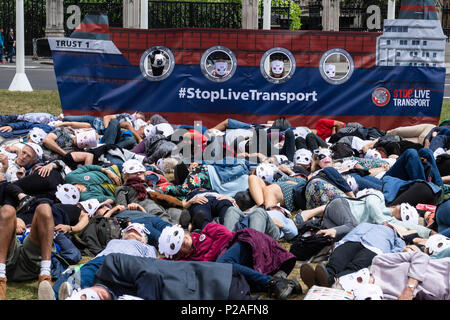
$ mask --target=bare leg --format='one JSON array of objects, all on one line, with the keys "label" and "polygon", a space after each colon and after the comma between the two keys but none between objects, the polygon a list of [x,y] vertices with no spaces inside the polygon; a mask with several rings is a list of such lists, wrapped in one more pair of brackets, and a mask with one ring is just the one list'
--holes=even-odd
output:
[{"label": "bare leg", "polygon": [[444,184],[450,184],[450,176],[444,176],[442,177],[441,177]]},{"label": "bare leg", "polygon": [[54,229],[54,225],[53,214],[51,208],[49,204],[44,203],[37,206],[32,222],[30,234],[30,238],[33,242],[41,247],[41,252],[42,260],[50,260],[53,240]]},{"label": "bare leg", "polygon": [[250,175],[248,180],[249,186],[249,192],[258,207],[264,203],[264,197],[263,190],[266,186],[263,180],[258,177],[255,175]]},{"label": "bare leg", "polygon": [[325,210],[326,205],[322,205],[313,209],[305,210],[302,211],[301,214],[303,221],[306,221],[316,216],[322,216]]},{"label": "bare leg", "polygon": [[227,129],[228,125],[228,119],[227,119],[223,121],[218,124],[214,127],[211,129],[216,129],[220,131],[225,131]]},{"label": "bare leg", "polygon": [[277,205],[279,202],[283,207],[284,203],[284,198],[280,186],[276,184],[272,184],[264,187],[263,192],[264,200],[264,204],[265,208],[266,208]]},{"label": "bare leg", "polygon": [[4,205],[0,210],[0,263],[6,263],[6,260],[9,250],[13,248],[15,242],[16,220],[16,212],[15,208],[9,205]]}]

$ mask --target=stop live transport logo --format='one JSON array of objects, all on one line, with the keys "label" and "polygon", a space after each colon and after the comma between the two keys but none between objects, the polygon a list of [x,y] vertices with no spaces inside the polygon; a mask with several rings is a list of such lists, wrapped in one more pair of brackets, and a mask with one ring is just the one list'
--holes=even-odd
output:
[{"label": "stop live transport logo", "polygon": [[372,92],[372,101],[375,105],[379,107],[383,107],[387,105],[390,101],[391,97],[390,91],[385,88],[381,87],[377,88]]}]

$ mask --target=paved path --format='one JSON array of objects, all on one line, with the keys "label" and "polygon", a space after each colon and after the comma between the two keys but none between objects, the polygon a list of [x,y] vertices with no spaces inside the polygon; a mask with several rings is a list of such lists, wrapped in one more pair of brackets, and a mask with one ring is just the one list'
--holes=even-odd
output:
[{"label": "paved path", "polygon": [[[34,90],[57,90],[57,86],[56,79],[53,66],[50,60],[32,60],[28,55],[25,59],[25,72],[31,85]],[[0,89],[8,89],[13,79],[16,72],[16,67],[15,63],[8,63],[4,64],[0,64]]]}]

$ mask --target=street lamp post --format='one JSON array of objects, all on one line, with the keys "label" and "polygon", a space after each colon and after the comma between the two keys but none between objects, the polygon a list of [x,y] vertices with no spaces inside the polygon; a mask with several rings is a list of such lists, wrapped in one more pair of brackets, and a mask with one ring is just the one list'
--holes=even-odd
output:
[{"label": "street lamp post", "polygon": [[25,50],[24,41],[25,43],[24,34],[24,0],[16,0],[16,73],[9,88],[9,91],[33,91],[31,86],[25,73]]}]

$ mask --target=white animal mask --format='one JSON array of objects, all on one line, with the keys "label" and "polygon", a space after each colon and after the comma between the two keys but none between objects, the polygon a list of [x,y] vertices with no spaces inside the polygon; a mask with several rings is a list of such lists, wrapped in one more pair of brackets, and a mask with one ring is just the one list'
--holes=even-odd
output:
[{"label": "white animal mask", "polygon": [[98,137],[97,132],[93,129],[89,129],[91,130],[81,130],[76,133],[76,139],[78,148],[83,149],[88,148],[88,149],[97,147]]},{"label": "white animal mask", "polygon": [[272,164],[268,163],[262,163],[257,167],[256,172],[257,176],[266,182],[271,183],[274,181],[274,176],[275,174],[278,170],[276,166]]},{"label": "white animal mask", "polygon": [[154,59],[152,65],[154,67],[163,67],[166,63],[166,58],[163,54],[159,53],[158,53],[154,55]]},{"label": "white animal mask", "polygon": [[382,159],[381,153],[374,149],[368,149],[364,157],[370,159]]},{"label": "white animal mask", "polygon": [[94,215],[99,208],[101,204],[100,203],[97,199],[91,199],[84,201],[80,202],[80,204],[84,210],[88,215],[90,217],[94,216]]},{"label": "white animal mask", "polygon": [[160,253],[165,255],[166,258],[172,257],[174,255],[178,253],[182,245],[184,238],[184,231],[182,227],[178,225],[169,226],[164,228],[159,238],[158,242],[159,244],[158,249]]},{"label": "white animal mask", "polygon": [[127,174],[132,174],[136,173],[145,172],[146,170],[145,166],[138,160],[134,159],[131,159],[124,162],[123,165],[122,171]]},{"label": "white animal mask", "polygon": [[407,222],[414,224],[418,224],[419,220],[419,216],[417,211],[414,207],[407,203],[402,203],[401,206],[401,217],[402,221]]},{"label": "white animal mask", "polygon": [[80,197],[80,193],[79,191],[74,185],[70,184],[64,184],[58,186],[55,195],[63,204],[77,204],[79,201]]},{"label": "white animal mask", "polygon": [[438,253],[444,250],[449,247],[450,247],[450,238],[448,238],[441,234],[435,234],[431,236],[430,236],[427,241],[425,245],[425,247],[429,249],[428,250],[429,254],[433,254]]},{"label": "white animal mask", "polygon": [[352,191],[353,192],[355,193],[358,189],[358,185],[354,177],[350,175],[349,174],[346,178],[347,183],[350,187]]},{"label": "white animal mask", "polygon": [[340,277],[339,278],[339,284],[347,291],[352,291],[357,287],[361,285],[368,284],[370,280],[370,272],[368,268],[364,268],[360,270]]},{"label": "white animal mask", "polygon": [[228,65],[227,62],[216,62],[215,65],[215,70],[216,74],[221,75],[219,76],[224,76],[226,73]]},{"label": "white animal mask", "polygon": [[43,129],[36,127],[29,132],[29,136],[31,141],[37,144],[40,144],[42,141],[47,135],[47,134]]},{"label": "white animal mask", "polygon": [[328,64],[324,66],[324,70],[326,75],[330,78],[331,78],[335,77],[336,73],[336,66],[332,64]]},{"label": "white animal mask", "polygon": [[306,149],[298,149],[294,155],[294,164],[297,165],[307,165],[311,163],[312,157],[312,153],[310,150]]},{"label": "white animal mask", "polygon": [[271,69],[273,74],[279,75],[283,73],[284,69],[284,62],[280,60],[273,60],[271,63]]},{"label": "white animal mask", "polygon": [[83,298],[84,296],[85,300],[101,300],[97,292],[90,288],[85,288],[77,291],[74,291],[71,296],[65,299],[68,300],[82,300],[82,296]]},{"label": "white animal mask", "polygon": [[382,300],[383,298],[383,293],[379,285],[373,284],[365,284],[359,286],[355,288],[354,293],[355,300]]}]

